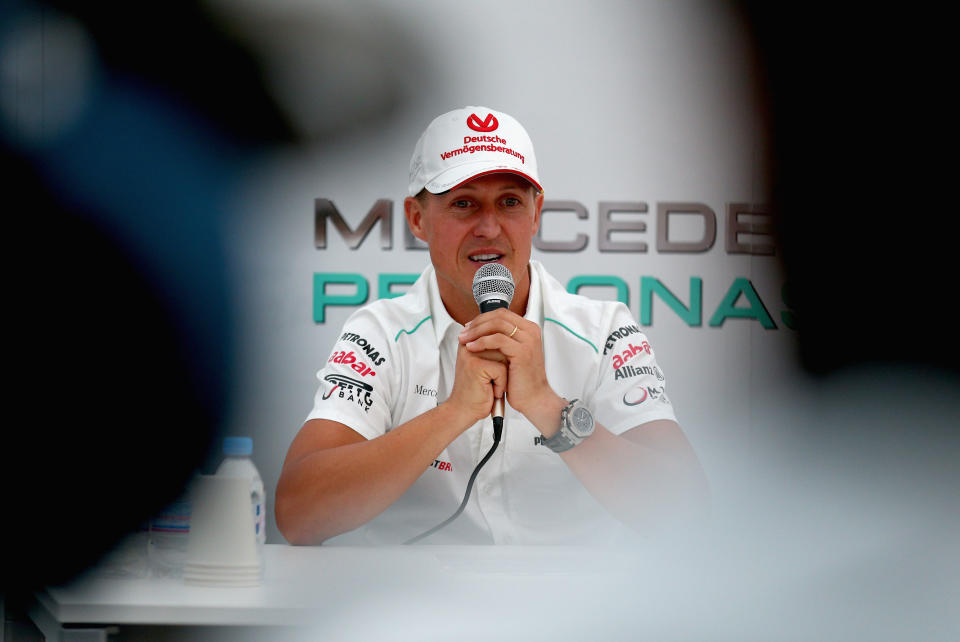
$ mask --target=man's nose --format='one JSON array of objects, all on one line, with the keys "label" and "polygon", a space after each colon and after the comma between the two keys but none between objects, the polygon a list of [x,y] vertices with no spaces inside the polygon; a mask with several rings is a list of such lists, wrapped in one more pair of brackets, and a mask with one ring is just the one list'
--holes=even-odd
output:
[{"label": "man's nose", "polygon": [[482,208],[477,214],[476,224],[474,228],[474,234],[479,237],[486,238],[494,238],[500,235],[500,223],[495,207],[488,205]]}]

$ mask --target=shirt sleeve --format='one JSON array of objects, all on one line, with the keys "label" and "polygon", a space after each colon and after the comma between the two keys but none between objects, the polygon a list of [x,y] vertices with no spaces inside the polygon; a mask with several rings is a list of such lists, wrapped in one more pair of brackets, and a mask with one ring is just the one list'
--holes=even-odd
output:
[{"label": "shirt sleeve", "polygon": [[651,344],[625,305],[617,303],[607,329],[607,335],[593,389],[593,396],[587,402],[598,422],[615,434],[620,434],[638,425],[660,419],[676,420],[674,409],[667,395],[665,375],[658,364]]},{"label": "shirt sleeve", "polygon": [[344,325],[326,363],[316,375],[320,383],[312,409],[306,419],[328,419],[344,424],[369,440],[381,435],[390,428],[392,401],[395,386],[392,378],[398,365],[393,355],[387,352],[390,344],[381,325],[369,310],[361,309],[352,315]]}]

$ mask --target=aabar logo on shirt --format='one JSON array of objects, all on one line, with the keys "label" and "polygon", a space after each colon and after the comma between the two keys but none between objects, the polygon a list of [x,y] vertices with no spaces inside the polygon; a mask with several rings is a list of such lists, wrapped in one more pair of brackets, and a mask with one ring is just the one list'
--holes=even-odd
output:
[{"label": "aabar logo on shirt", "polygon": [[641,341],[639,346],[629,344],[628,348],[621,353],[613,357],[612,366],[615,371],[623,367],[628,361],[632,359],[638,354],[645,351],[648,355],[652,353],[649,343],[645,341]]},{"label": "aabar logo on shirt", "polygon": [[369,365],[361,361],[358,361],[353,352],[341,351],[335,351],[328,362],[350,365],[351,368],[363,376],[371,375],[375,377],[376,373]]},{"label": "aabar logo on shirt", "polygon": [[491,112],[482,122],[476,114],[470,114],[467,120],[467,124],[470,129],[480,132],[488,132],[496,130],[499,125],[498,121],[494,115]]}]

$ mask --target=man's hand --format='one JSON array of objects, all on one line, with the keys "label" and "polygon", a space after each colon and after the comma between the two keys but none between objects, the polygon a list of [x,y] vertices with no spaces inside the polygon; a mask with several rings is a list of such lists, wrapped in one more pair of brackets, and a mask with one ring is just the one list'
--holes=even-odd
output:
[{"label": "man's hand", "polygon": [[[655,420],[616,436],[598,423],[593,434],[575,447],[559,455],[590,493],[614,515],[639,532],[687,530],[705,515],[708,498],[706,482],[697,458],[678,425],[673,420]],[[559,430],[560,415],[567,402],[552,390],[546,376],[540,327],[505,308],[477,315],[460,334],[461,350],[492,363],[505,359],[507,365],[506,395],[510,405],[525,416],[548,439]]]},{"label": "man's hand", "polygon": [[451,394],[447,401],[464,414],[470,425],[489,415],[493,406],[494,398],[503,398],[507,383],[507,366],[498,354],[483,356],[473,353],[461,344],[458,349],[455,378]]},{"label": "man's hand", "polygon": [[[510,405],[525,416],[548,436],[555,430],[553,419],[559,419],[559,409],[554,410],[562,401],[549,385],[546,375],[540,326],[506,309],[502,308],[481,314],[468,323],[459,338],[461,346],[474,356],[487,360],[505,360],[508,365],[506,380],[506,392]],[[540,426],[539,410],[547,410],[550,418],[549,426]]]}]

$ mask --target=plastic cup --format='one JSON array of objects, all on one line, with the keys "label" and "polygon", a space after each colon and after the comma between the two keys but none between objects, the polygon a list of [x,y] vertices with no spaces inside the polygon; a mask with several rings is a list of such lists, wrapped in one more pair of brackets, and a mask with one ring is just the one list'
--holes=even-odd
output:
[{"label": "plastic cup", "polygon": [[201,475],[195,481],[192,491],[192,514],[186,566],[184,572],[184,581],[193,584],[256,586],[260,584],[262,564],[254,532],[253,515],[251,509],[249,480],[245,478],[210,475]]}]

